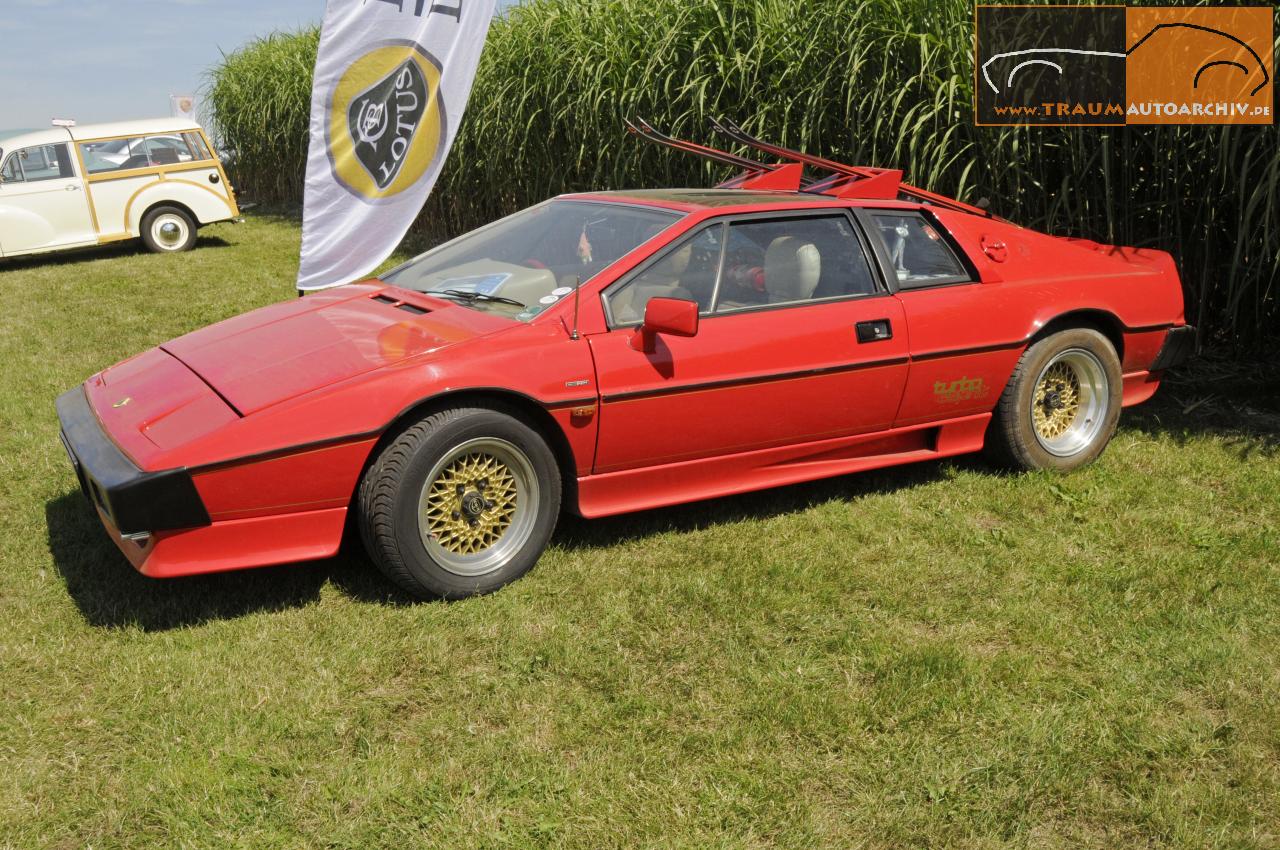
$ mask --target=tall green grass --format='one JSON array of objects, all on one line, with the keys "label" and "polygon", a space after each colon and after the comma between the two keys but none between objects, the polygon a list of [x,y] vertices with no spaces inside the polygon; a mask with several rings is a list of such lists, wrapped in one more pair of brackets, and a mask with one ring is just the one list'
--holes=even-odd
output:
[{"label": "tall green grass", "polygon": [[272,33],[227,56],[209,73],[206,104],[215,134],[224,151],[234,154],[231,178],[241,193],[247,192],[255,200],[278,203],[298,202],[302,195],[308,140],[313,73],[319,40],[319,30],[311,29],[296,33]]},{"label": "tall green grass", "polygon": [[[1116,243],[1170,249],[1180,261],[1191,319],[1201,324],[1207,345],[1257,349],[1280,338],[1280,135],[1273,127],[979,128],[973,125],[972,5],[962,0],[531,0],[494,22],[461,133],[419,225],[430,238],[455,233],[556,193],[593,188],[710,184],[729,175],[720,168],[634,140],[623,133],[622,118],[638,114],[681,136],[704,137],[707,117],[722,114],[773,140],[840,159],[905,169],[909,182],[965,199],[990,198],[993,211],[1033,228]],[[264,201],[296,201],[300,194],[316,33],[290,36],[272,36],[229,56],[211,75],[212,117],[223,138],[239,154],[237,180]]]}]

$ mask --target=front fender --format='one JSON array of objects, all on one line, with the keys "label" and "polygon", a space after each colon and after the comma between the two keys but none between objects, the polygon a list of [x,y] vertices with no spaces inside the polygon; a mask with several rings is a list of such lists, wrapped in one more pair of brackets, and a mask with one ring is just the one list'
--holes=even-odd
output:
[{"label": "front fender", "polygon": [[0,197],[0,256],[5,250],[13,251],[16,245],[47,245],[54,241],[57,234],[46,219],[14,205],[6,203],[3,197]]}]

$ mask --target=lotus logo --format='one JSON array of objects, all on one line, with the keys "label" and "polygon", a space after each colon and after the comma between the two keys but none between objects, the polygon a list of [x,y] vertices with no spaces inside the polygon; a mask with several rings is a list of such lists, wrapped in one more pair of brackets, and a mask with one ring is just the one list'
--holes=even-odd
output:
[{"label": "lotus logo", "polygon": [[417,63],[410,59],[402,63],[394,72],[367,89],[354,99],[348,110],[349,129],[354,140],[356,156],[380,189],[385,190],[400,172],[426,109],[428,92],[425,78]]},{"label": "lotus logo", "polygon": [[391,42],[376,47],[355,60],[341,76],[331,95],[328,122],[329,157],[338,181],[354,194],[374,203],[404,191],[438,166],[445,132],[445,116],[439,93],[440,72],[438,63],[414,43]]},{"label": "lotus logo", "polygon": [[386,131],[386,104],[373,102],[367,99],[360,104],[359,112],[352,122],[354,132],[359,141],[374,146]]}]

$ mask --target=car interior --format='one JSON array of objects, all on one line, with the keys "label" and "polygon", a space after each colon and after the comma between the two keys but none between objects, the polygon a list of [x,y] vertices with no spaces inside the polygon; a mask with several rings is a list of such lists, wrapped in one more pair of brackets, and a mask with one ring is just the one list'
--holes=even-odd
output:
[{"label": "car interior", "polygon": [[787,218],[769,221],[742,221],[729,223],[722,273],[720,243],[725,225],[713,225],[676,248],[610,296],[610,309],[614,324],[623,325],[641,321],[646,303],[653,297],[682,298],[698,302],[701,313],[724,313],[749,308],[875,293],[877,286],[861,244],[844,215],[807,218]]}]

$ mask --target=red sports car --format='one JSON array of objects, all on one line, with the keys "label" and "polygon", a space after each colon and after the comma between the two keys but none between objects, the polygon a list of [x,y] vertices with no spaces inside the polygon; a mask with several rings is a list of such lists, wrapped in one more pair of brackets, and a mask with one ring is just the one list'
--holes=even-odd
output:
[{"label": "red sports car", "polygon": [[1170,254],[1043,235],[991,216],[987,211],[901,184],[898,171],[851,167],[763,143],[726,124],[718,129],[783,161],[775,165],[671,139],[641,124],[640,135],[744,169],[723,188],[600,192],[557,197],[446,243],[376,279],[263,308],[172,340],[103,371],[57,399],[62,435],[83,489],[121,551],[146,576],[168,577],[327,557],[335,553],[352,511],[370,554],[389,577],[414,594],[455,598],[493,590],[529,571],[545,547],[563,507],[591,518],[987,449],[1015,468],[1071,470],[1098,457],[1114,432],[1121,408],[1151,398],[1165,369],[1184,359],[1194,341]]}]

